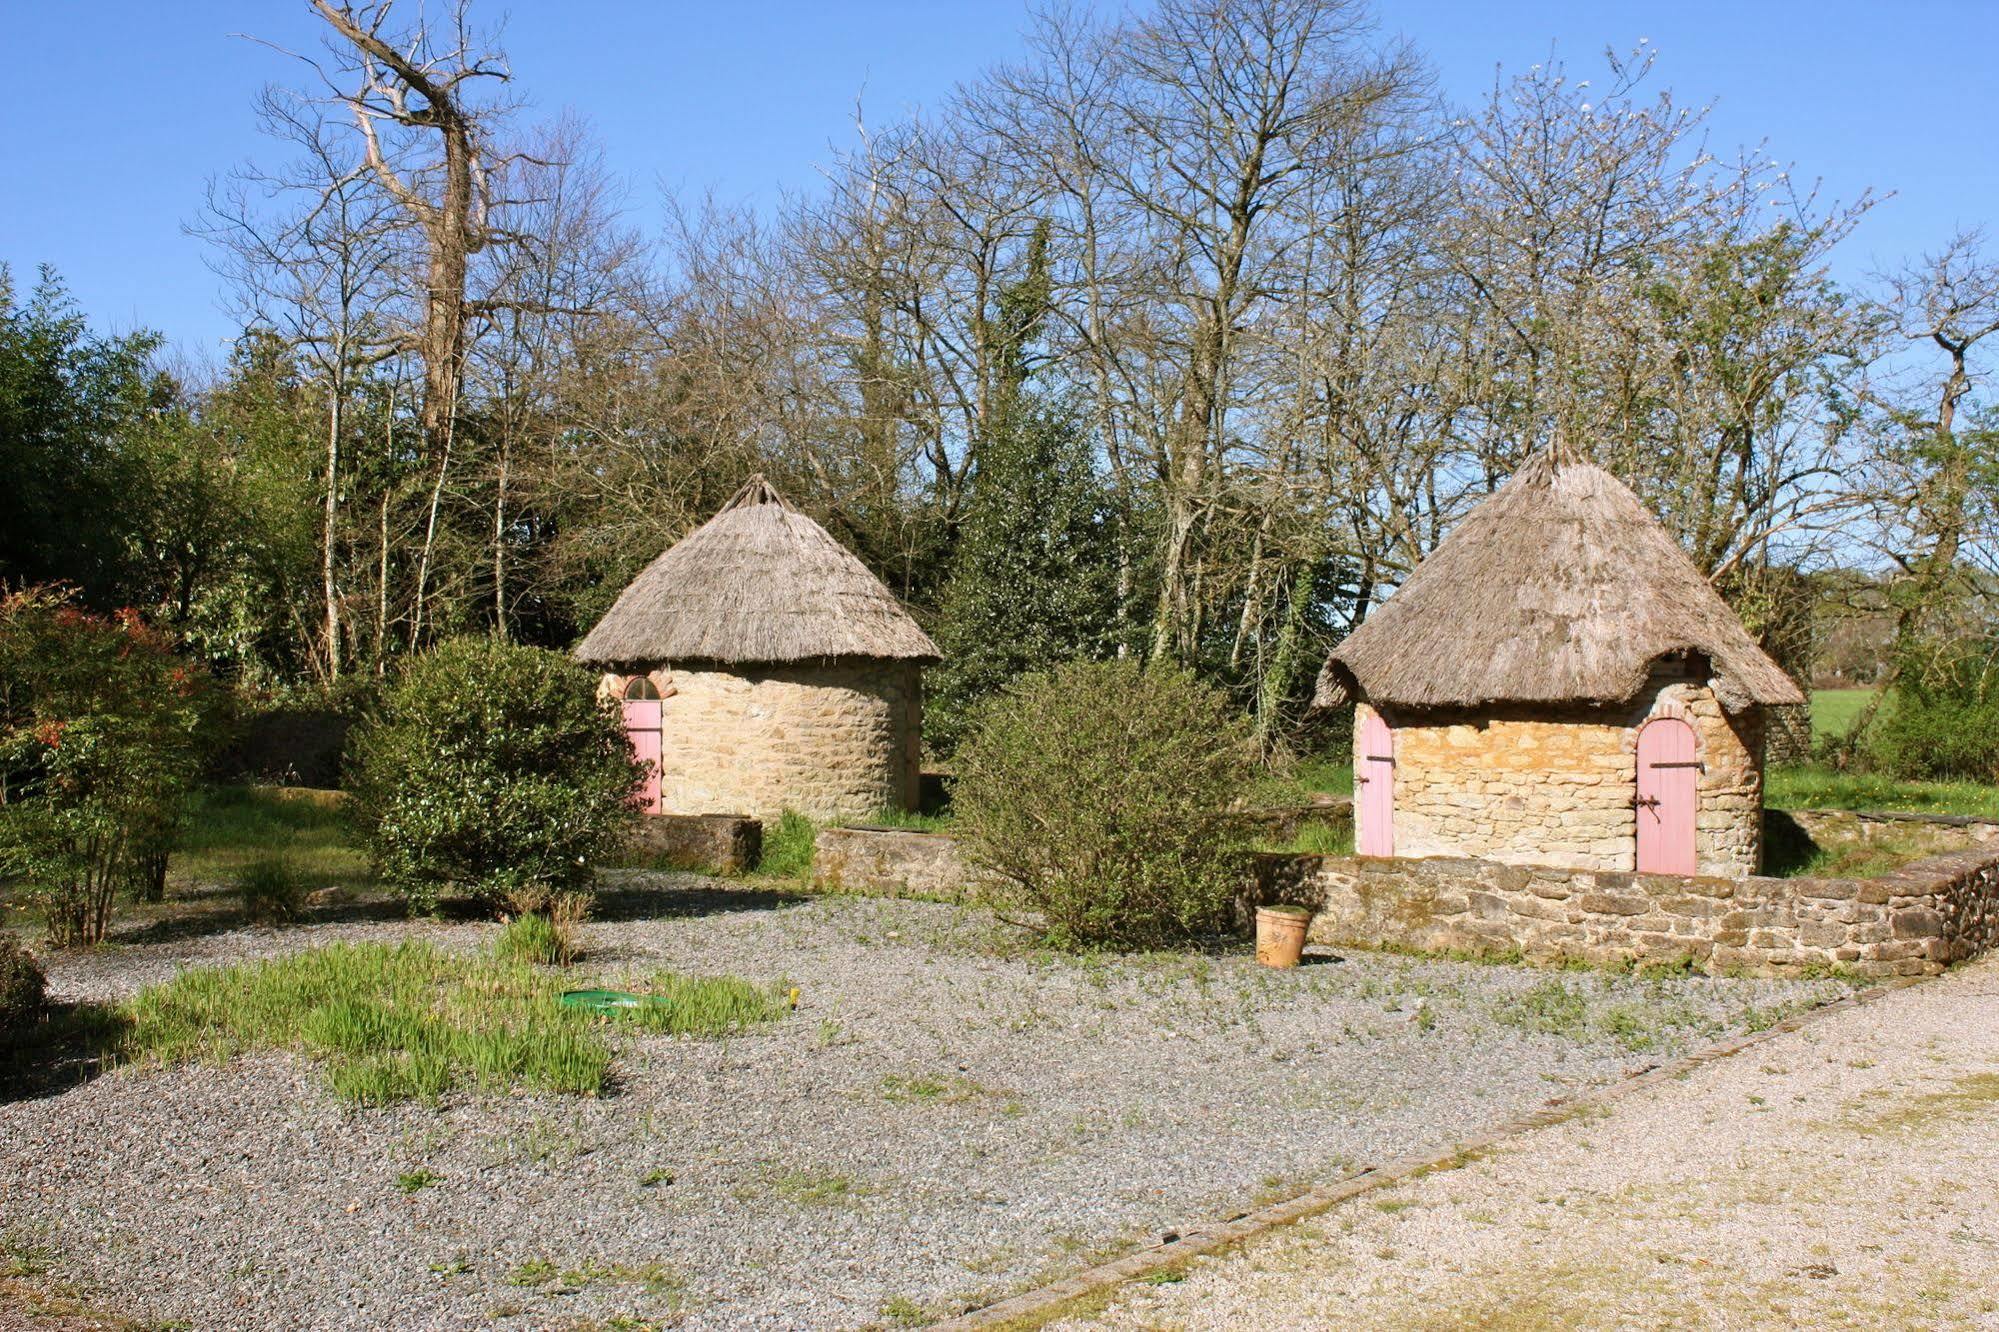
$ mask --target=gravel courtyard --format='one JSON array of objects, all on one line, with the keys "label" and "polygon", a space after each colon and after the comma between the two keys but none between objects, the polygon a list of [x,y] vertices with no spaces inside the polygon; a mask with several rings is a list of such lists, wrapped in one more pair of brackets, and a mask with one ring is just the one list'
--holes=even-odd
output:
[{"label": "gravel courtyard", "polygon": [[[1109,959],[1049,956],[978,911],[922,902],[786,896],[738,884],[658,874],[625,876],[609,919],[588,925],[577,984],[664,968],[796,984],[801,1003],[786,1021],[720,1041],[621,1037],[615,1091],[601,1098],[451,1095],[442,1106],[343,1111],[308,1062],[269,1053],[218,1066],[120,1070],[51,1095],[0,1104],[0,1223],[7,1245],[128,1316],[211,1327],[855,1327],[919,1323],[1079,1267],[1093,1258],[1420,1146],[1443,1148],[1472,1129],[1844,992],[1841,983],[1612,976],[1347,953],[1283,974],[1256,968],[1244,949]],[[496,926],[383,920],[230,931],[53,959],[51,986],[63,999],[119,999],[176,971],[345,940],[422,936],[450,949],[482,947]]]}]

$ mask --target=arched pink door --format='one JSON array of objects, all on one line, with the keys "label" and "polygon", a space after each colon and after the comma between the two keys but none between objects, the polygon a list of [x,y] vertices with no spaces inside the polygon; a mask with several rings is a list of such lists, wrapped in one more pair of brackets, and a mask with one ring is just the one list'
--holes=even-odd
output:
[{"label": "arched pink door", "polygon": [[1385,857],[1394,855],[1393,817],[1394,795],[1393,730],[1371,709],[1361,721],[1358,768],[1354,775],[1355,786],[1356,844],[1359,854]]},{"label": "arched pink door", "polygon": [[661,807],[662,703],[657,687],[646,677],[638,677],[628,684],[622,704],[624,725],[636,758],[646,764],[646,776],[639,798],[640,808],[647,813],[659,813]]},{"label": "arched pink door", "polygon": [[1638,872],[1691,875],[1697,872],[1696,821],[1700,764],[1696,757],[1695,733],[1689,724],[1679,718],[1664,717],[1647,722],[1639,732],[1637,748],[1637,832],[1636,865]]}]

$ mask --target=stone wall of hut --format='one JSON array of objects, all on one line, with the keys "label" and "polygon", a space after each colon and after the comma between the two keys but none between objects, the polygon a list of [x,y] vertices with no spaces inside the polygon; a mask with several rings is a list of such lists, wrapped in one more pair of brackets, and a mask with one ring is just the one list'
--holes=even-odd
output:
[{"label": "stone wall of hut", "polygon": [[[863,819],[888,809],[914,809],[919,795],[922,702],[920,667],[902,662],[836,661],[735,669],[663,667],[648,673],[662,695],[661,812],[677,814],[735,813],[773,820],[790,808],[818,820]],[[601,686],[608,696],[620,698],[631,676],[606,675]]]},{"label": "stone wall of hut", "polygon": [[1678,666],[1661,666],[1631,705],[1616,709],[1513,706],[1474,713],[1414,713],[1384,708],[1395,742],[1394,846],[1397,857],[1474,857],[1504,863],[1632,872],[1636,859],[1636,757],[1638,729],[1652,717],[1679,716],[1693,727],[1702,764],[1696,823],[1697,871],[1731,877],[1757,873],[1761,862],[1762,728],[1756,709],[1731,717],[1704,681]]}]

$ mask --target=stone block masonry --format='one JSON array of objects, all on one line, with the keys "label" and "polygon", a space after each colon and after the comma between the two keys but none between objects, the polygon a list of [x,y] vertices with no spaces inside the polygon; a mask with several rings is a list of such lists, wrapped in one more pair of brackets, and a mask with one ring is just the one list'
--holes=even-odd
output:
[{"label": "stone block masonry", "polygon": [[1696,860],[1700,872],[1736,876],[1760,869],[1763,723],[1755,710],[1731,717],[1708,686],[1682,664],[1661,661],[1633,704],[1620,707],[1514,706],[1461,713],[1414,713],[1386,708],[1382,714],[1394,730],[1394,848],[1398,857],[1469,856],[1510,863],[1552,864],[1582,869],[1632,870],[1636,863],[1636,756],[1639,728],[1654,718],[1677,717],[1694,729],[1701,764],[1696,821]]},{"label": "stone block masonry", "polygon": [[1873,879],[1838,879],[1645,875],[1452,858],[1402,859],[1268,855],[1258,857],[1255,893],[1258,903],[1291,902],[1318,910],[1309,938],[1322,944],[1524,956],[1541,963],[1573,959],[1599,964],[1691,961],[1706,971],[1777,975],[1834,967],[1871,977],[1932,975],[1999,942],[1999,845],[1989,843],[1923,860]]},{"label": "stone block masonry", "polygon": [[[744,669],[662,667],[648,673],[661,696],[661,808],[669,814],[733,813],[774,821],[790,808],[816,820],[865,819],[889,809],[915,809],[919,793],[922,695],[919,669],[909,662],[833,661]],[[605,697],[621,697],[630,676],[606,675],[600,687]]]},{"label": "stone block masonry", "polygon": [[754,869],[760,859],[762,846],[762,823],[754,818],[721,814],[687,815],[645,815],[632,832],[631,851],[643,858],[666,867],[716,873],[739,873]]}]

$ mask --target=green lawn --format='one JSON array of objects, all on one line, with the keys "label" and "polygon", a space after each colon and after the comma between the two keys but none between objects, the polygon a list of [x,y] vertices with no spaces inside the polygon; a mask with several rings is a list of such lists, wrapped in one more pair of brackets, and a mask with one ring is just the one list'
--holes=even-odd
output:
[{"label": "green lawn", "polygon": [[1810,695],[1812,723],[1815,738],[1847,734],[1859,714],[1876,691],[1870,688],[1816,689]]},{"label": "green lawn", "polygon": [[1999,818],[1999,787],[1970,782],[1901,780],[1874,774],[1843,773],[1813,766],[1774,768],[1766,775],[1766,804],[1779,809],[1839,809],[1897,811]]},{"label": "green lawn", "polygon": [[352,840],[343,817],[341,793],[305,788],[230,786],[206,791],[188,815],[180,845],[169,859],[169,880],[183,885],[229,883],[254,862],[276,856],[284,858],[304,891],[336,886],[361,887],[374,881],[366,855]]}]

